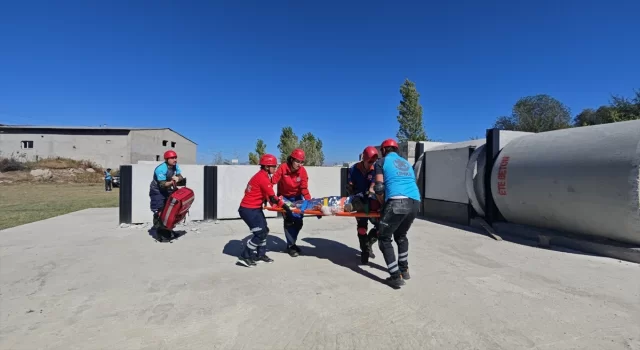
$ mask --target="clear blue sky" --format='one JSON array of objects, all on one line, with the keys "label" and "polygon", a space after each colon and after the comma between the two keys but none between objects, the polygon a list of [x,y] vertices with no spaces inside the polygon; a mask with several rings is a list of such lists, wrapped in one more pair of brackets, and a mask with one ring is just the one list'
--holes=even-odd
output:
[{"label": "clear blue sky", "polygon": [[237,153],[245,161],[257,138],[265,139],[269,151],[278,155],[277,144],[282,126],[291,125],[299,136],[310,130],[324,141],[326,161],[353,160],[366,145],[378,143],[397,132],[396,108],[400,100],[399,87],[405,78],[415,81],[421,96],[427,133],[433,140],[460,141],[482,135],[498,116],[508,114],[518,97],[547,92],[569,106],[574,116],[584,108],[606,104],[612,94],[631,96],[634,88],[640,88],[639,0],[580,1],[576,0],[505,1],[384,1],[48,1],[0,1],[0,123],[171,127],[197,142],[201,160],[211,160],[213,152],[220,151],[228,158]]}]

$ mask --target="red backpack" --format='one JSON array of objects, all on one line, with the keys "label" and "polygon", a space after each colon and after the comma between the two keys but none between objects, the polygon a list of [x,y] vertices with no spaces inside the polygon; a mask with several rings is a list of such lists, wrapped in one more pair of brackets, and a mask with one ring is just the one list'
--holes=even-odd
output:
[{"label": "red backpack", "polygon": [[185,220],[191,206],[195,198],[194,192],[190,189],[186,187],[181,187],[170,195],[165,206],[160,215],[160,219],[162,223],[167,229],[172,230],[179,221]]}]

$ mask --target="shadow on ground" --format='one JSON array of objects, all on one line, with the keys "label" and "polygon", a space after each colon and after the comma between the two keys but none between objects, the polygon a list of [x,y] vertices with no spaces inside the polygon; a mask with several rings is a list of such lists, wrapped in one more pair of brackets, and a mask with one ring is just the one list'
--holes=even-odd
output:
[{"label": "shadow on ground", "polygon": [[187,231],[174,231],[174,235],[170,238],[165,238],[159,235],[156,229],[151,228],[148,231],[149,236],[153,238],[156,242],[163,243],[174,243],[172,242],[187,234]]},{"label": "shadow on ground", "polygon": [[[363,269],[360,264],[360,251],[339,242],[322,238],[316,238],[309,237],[301,239],[314,247],[301,247],[302,251],[301,256],[313,256],[320,259],[326,259],[337,265],[344,267],[380,283],[386,284],[385,280]],[[387,272],[387,269],[369,260],[369,266],[385,272]],[[383,259],[382,253],[376,254],[376,259]]]},{"label": "shadow on ground", "polygon": [[[305,246],[301,247],[301,255],[295,259],[305,258],[305,256],[314,257],[321,259],[325,259],[335,264],[349,269],[361,275],[381,283],[386,284],[385,280],[363,269],[360,264],[360,251],[350,247],[342,243],[327,239],[306,237],[301,240],[313,245],[310,247]],[[223,247],[223,253],[233,257],[238,257],[241,253],[245,246],[247,241],[253,236],[249,235],[241,240],[231,240]],[[286,252],[286,242],[278,236],[270,235],[267,238],[267,255],[269,251]],[[382,266],[375,263],[370,259],[368,266],[375,268],[386,273],[387,269]],[[376,259],[383,259],[382,254],[374,245],[376,255]]]},{"label": "shadow on ground", "polygon": [[[241,240],[231,240],[224,246],[223,251],[224,254],[234,257],[238,257],[242,252],[248,240],[252,238],[254,235],[249,235]],[[286,242],[280,238],[276,236],[272,235],[267,235],[267,256],[269,251],[276,251],[280,252],[285,251],[286,247]]]},{"label": "shadow on ground", "polygon": [[[558,246],[547,247],[539,245],[538,241],[531,237],[526,237],[504,232],[498,232],[498,234],[502,240],[507,242],[534,248],[544,249],[561,253],[565,253],[589,256],[602,256],[600,255]],[[498,244],[501,243],[493,238],[481,227],[469,226],[429,218],[429,219],[420,218],[425,221],[426,221],[471,233],[483,236],[487,239],[494,241]]]}]

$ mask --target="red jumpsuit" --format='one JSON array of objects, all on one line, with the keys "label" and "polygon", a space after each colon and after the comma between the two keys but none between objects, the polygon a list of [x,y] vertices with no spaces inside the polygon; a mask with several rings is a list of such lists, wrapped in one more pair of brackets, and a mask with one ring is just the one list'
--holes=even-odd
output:
[{"label": "red jumpsuit", "polygon": [[267,172],[263,170],[261,170],[253,176],[248,183],[247,187],[246,187],[244,196],[239,206],[243,208],[255,209],[260,208],[262,211],[262,207],[265,201],[269,201],[273,205],[281,205],[283,201],[281,199],[277,198],[273,189],[273,184]]},{"label": "red jumpsuit", "polygon": [[261,170],[249,180],[245,190],[245,194],[240,204],[238,211],[240,216],[249,228],[253,236],[247,243],[241,255],[242,259],[273,261],[265,257],[266,249],[266,241],[269,230],[265,216],[262,208],[265,201],[269,201],[272,205],[281,207],[285,202],[276,196],[273,189],[273,185],[267,171]]},{"label": "red jumpsuit", "polygon": [[[305,168],[302,166],[294,173],[287,163],[282,163],[278,168],[272,178],[272,182],[277,185],[278,196],[282,195],[286,199],[290,201],[302,200],[303,199],[309,200],[311,197],[308,187],[308,175]],[[295,214],[288,220],[284,220],[284,230],[288,248],[292,248],[300,252],[296,244],[298,235],[303,225],[303,216]]]},{"label": "red jumpsuit", "polygon": [[278,195],[282,195],[286,198],[302,197],[295,199],[312,199],[308,189],[308,175],[305,168],[302,166],[296,171],[294,173],[287,163],[282,163],[278,168],[272,178],[272,183],[277,185]]}]

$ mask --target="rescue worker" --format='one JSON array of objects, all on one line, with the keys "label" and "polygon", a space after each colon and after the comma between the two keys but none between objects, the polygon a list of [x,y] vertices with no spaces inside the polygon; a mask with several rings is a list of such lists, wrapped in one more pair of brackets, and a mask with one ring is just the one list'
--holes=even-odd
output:
[{"label": "rescue worker", "polygon": [[105,184],[105,191],[111,191],[112,189],[112,182],[111,169],[109,168],[107,168],[104,173],[105,173],[105,178],[104,176]]},{"label": "rescue worker", "polygon": [[[369,201],[370,196],[374,195],[375,173],[373,165],[378,158],[378,152],[376,148],[372,146],[367,146],[363,152],[361,161],[351,166],[347,174],[347,192],[350,196],[359,194],[363,195],[365,201]],[[375,259],[375,255],[372,250],[372,245],[378,240],[378,227],[379,219],[375,218],[357,217],[357,236],[359,241],[361,252],[361,264],[367,264],[369,258]],[[374,227],[367,233],[368,225],[370,220]]]},{"label": "rescue worker", "polygon": [[[278,168],[272,178],[272,183],[277,185],[277,192],[278,196],[282,196],[286,199],[291,202],[298,200],[310,200],[311,196],[308,189],[308,175],[306,170],[303,165],[305,158],[305,152],[299,148],[293,150],[288,158],[286,163],[282,163]],[[303,226],[303,215],[295,213],[284,218],[284,229],[287,245],[286,251],[292,258],[297,256],[302,252],[296,244],[299,233]]]},{"label": "rescue worker", "polygon": [[238,258],[237,264],[243,266],[250,267],[257,266],[256,262],[261,262],[272,263],[273,259],[269,258],[266,254],[266,242],[269,231],[270,231],[263,211],[263,205],[267,200],[273,207],[286,209],[286,216],[291,216],[291,211],[281,198],[276,197],[271,180],[271,178],[277,167],[277,161],[276,157],[270,154],[264,154],[259,161],[260,169],[249,181],[245,189],[245,193],[238,210],[240,216],[249,228],[253,236],[246,244],[242,253]]},{"label": "rescue worker", "polygon": [[177,162],[177,154],[174,150],[169,150],[164,153],[164,162],[155,168],[149,191],[150,201],[150,208],[153,213],[153,226],[157,231],[158,235],[163,239],[172,239],[173,232],[163,227],[159,216],[164,208],[168,198],[175,189],[175,184],[183,180],[181,170]]},{"label": "rescue worker", "polygon": [[[418,213],[421,200],[413,168],[409,162],[398,154],[398,143],[392,139],[387,139],[381,143],[381,152],[382,156],[375,164],[375,179],[374,190],[383,206],[381,213],[379,227],[379,247],[383,254],[390,276],[387,280],[388,284],[395,288],[402,286],[410,277],[408,267],[408,253],[409,243],[407,237],[407,233]],[[396,260],[392,243],[392,236],[398,247],[398,260]]]}]

